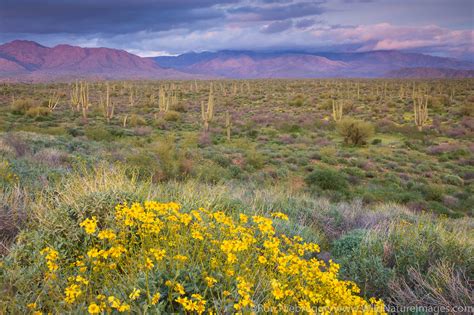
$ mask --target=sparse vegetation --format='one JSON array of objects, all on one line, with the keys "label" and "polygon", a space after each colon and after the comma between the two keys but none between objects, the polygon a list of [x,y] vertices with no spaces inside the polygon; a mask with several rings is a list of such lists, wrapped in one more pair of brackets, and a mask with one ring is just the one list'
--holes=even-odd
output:
[{"label": "sparse vegetation", "polygon": [[339,133],[343,138],[345,143],[357,146],[363,145],[367,144],[368,140],[373,136],[374,132],[374,127],[369,123],[360,120],[356,120],[351,118],[345,118],[338,122],[337,127]]},{"label": "sparse vegetation", "polygon": [[[276,271],[280,263],[268,256],[263,242],[279,239],[282,257],[291,254],[296,245],[286,244],[283,235],[319,245],[320,251],[296,256],[305,265],[314,257],[323,267],[331,259],[341,266],[322,269],[322,275],[331,275],[342,286],[353,280],[362,292],[351,291],[346,297],[361,304],[374,302],[371,297],[381,298],[386,305],[465,306],[473,304],[469,282],[474,275],[472,227],[474,203],[473,147],[474,121],[468,110],[473,98],[473,80],[327,80],[178,81],[84,82],[45,84],[0,84],[0,293],[0,313],[27,313],[37,311],[59,313],[85,313],[94,304],[101,312],[116,311],[108,297],[120,298],[120,306],[133,312],[183,311],[195,304],[223,313],[235,311],[234,304],[249,312],[251,303],[278,306],[278,302],[297,303],[303,296],[278,291],[296,290],[296,285]],[[126,203],[129,210],[135,201],[147,212],[146,200],[156,200],[166,213],[154,217],[165,239],[123,227],[114,210],[116,205]],[[220,251],[224,240],[245,240],[238,232],[249,231],[258,242],[241,251]],[[273,212],[281,212],[270,224],[274,238],[262,233],[254,215],[268,223]],[[127,249],[116,262],[103,254],[118,244]],[[149,255],[152,243],[167,251],[161,262]],[[82,291],[71,304],[66,302],[66,288]],[[88,235],[83,227],[97,219],[96,230]],[[233,223],[233,229],[216,221],[215,214]],[[238,264],[225,267],[230,253],[235,254]],[[87,273],[79,273],[80,266],[70,266],[79,260],[85,263]],[[116,263],[118,268],[105,271],[101,262]],[[95,258],[87,254],[93,248],[105,251]],[[98,237],[107,231],[114,233],[115,239]],[[206,218],[199,224],[193,210]],[[207,276],[218,281],[208,288]],[[186,294],[173,290],[178,282]],[[216,269],[212,269],[212,257],[218,257]],[[194,250],[200,246],[207,248],[206,254]],[[262,255],[270,265],[257,261]],[[310,305],[326,305],[325,299]],[[207,243],[195,237],[200,232]],[[246,296],[241,288],[250,287]]]}]

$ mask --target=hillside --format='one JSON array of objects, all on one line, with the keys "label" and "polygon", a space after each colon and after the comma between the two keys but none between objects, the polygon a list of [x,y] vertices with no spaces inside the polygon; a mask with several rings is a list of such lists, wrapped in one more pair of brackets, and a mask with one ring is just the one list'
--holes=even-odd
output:
[{"label": "hillside", "polygon": [[15,81],[44,81],[67,80],[78,78],[105,79],[152,79],[185,78],[190,76],[175,70],[162,68],[151,60],[134,55],[122,50],[103,48],[85,48],[67,45],[58,45],[51,48],[29,41],[17,40],[0,46],[0,80]]},{"label": "hillside", "polygon": [[[106,48],[85,48],[68,45],[60,45],[50,48],[31,41],[17,40],[0,45],[0,80],[12,82],[30,82],[67,81],[77,79],[188,79],[213,78],[296,78],[355,77],[373,78],[378,77],[471,77],[474,63],[450,58],[437,57],[421,54],[396,51],[375,51],[359,53],[328,53],[235,51],[229,50],[214,52],[188,53],[177,56],[166,56],[150,58],[143,58],[121,50]],[[452,69],[447,71],[439,69]]]},{"label": "hillside", "polygon": [[[437,57],[415,53],[408,53],[397,51],[377,51],[358,53],[318,53],[296,52],[263,52],[241,51],[221,51],[215,52],[190,53],[172,57],[166,56],[152,58],[161,66],[195,74],[217,75],[232,78],[289,78],[334,77],[385,77],[389,71],[396,71],[402,68],[422,67],[427,68],[449,68],[459,70],[474,69],[474,63],[450,58]],[[458,75],[464,75],[461,71]]]}]

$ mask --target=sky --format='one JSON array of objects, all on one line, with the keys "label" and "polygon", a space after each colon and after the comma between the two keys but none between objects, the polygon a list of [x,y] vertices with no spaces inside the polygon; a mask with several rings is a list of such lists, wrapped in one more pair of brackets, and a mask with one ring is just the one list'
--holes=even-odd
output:
[{"label": "sky", "polygon": [[68,44],[86,47],[107,47],[121,49],[143,56],[174,55],[192,51],[212,51],[228,49],[236,50],[354,52],[376,50],[400,50],[473,60],[474,56],[474,0],[227,0],[221,1],[207,0],[0,0],[0,43],[18,39],[32,40],[49,47],[59,44]]}]

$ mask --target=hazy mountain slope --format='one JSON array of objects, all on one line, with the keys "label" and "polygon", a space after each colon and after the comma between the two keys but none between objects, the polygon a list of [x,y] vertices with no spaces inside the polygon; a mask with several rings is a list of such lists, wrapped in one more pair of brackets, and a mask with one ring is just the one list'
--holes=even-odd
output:
[{"label": "hazy mountain slope", "polygon": [[390,71],[411,67],[430,67],[460,69],[474,69],[474,63],[450,58],[437,57],[415,53],[408,53],[396,51],[378,51],[358,53],[305,53],[273,52],[269,53],[242,51],[221,51],[217,52],[190,53],[172,57],[157,57],[153,58],[159,65],[195,74],[218,75],[234,78],[271,77],[376,77],[383,76]]},{"label": "hazy mountain slope", "polygon": [[153,78],[158,79],[181,78],[189,78],[190,75],[171,69],[164,69],[152,60],[134,55],[122,50],[103,48],[84,48],[67,45],[59,45],[52,48],[45,47],[31,41],[14,41],[0,46],[0,76],[7,80],[34,81],[66,80],[76,78],[117,79],[124,79]]},{"label": "hazy mountain slope", "polygon": [[297,52],[260,52],[227,50],[215,52],[189,53],[176,56],[169,56],[150,58],[142,58],[122,50],[103,48],[85,48],[67,45],[60,45],[50,48],[31,41],[17,40],[0,46],[0,81],[24,81],[29,82],[71,80],[78,78],[95,79],[178,79],[227,77],[228,78],[297,78],[330,77],[458,77],[472,76],[470,72],[454,70],[474,70],[474,63],[455,59],[430,56],[416,53],[408,53],[397,51],[377,51],[357,53],[319,53]]}]

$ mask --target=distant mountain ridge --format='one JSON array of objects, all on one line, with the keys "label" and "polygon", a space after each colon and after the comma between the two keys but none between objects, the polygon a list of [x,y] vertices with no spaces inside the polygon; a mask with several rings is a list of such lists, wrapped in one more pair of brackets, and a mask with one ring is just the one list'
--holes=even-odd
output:
[{"label": "distant mountain ridge", "polygon": [[216,52],[190,53],[172,57],[166,56],[152,58],[162,67],[175,69],[184,72],[196,74],[217,75],[232,78],[271,78],[275,77],[286,78],[294,77],[298,78],[325,77],[384,77],[390,72],[405,68],[442,68],[456,70],[474,70],[474,63],[450,58],[438,57],[415,53],[409,53],[397,51],[377,51],[350,53],[268,52],[236,51],[225,50]]},{"label": "distant mountain ridge", "polygon": [[111,79],[156,79],[187,78],[192,76],[172,69],[164,69],[152,60],[134,55],[122,50],[103,48],[85,48],[68,45],[60,45],[50,48],[31,41],[17,40],[0,46],[0,76],[3,80],[32,82],[62,80],[68,80],[78,78]]},{"label": "distant mountain ridge", "polygon": [[85,48],[68,45],[58,45],[52,48],[43,46],[33,41],[17,40],[0,45],[0,81],[23,82],[65,81],[77,79],[191,79],[216,78],[309,78],[342,77],[362,77],[366,78],[387,77],[472,77],[473,62],[414,53],[395,51],[375,51],[351,53],[305,52],[292,51],[282,52],[265,52],[226,50],[214,52],[188,53],[177,56],[166,56],[143,58],[122,50],[106,48]]}]

